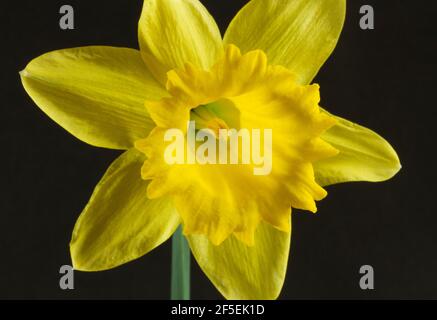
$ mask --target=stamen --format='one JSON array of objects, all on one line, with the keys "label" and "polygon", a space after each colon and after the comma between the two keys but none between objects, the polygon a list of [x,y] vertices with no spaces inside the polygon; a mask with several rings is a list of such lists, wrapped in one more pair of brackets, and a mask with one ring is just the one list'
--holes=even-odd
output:
[{"label": "stamen", "polygon": [[207,128],[212,130],[214,133],[217,140],[219,137],[219,133],[220,129],[226,129],[228,130],[229,128],[225,121],[219,118],[214,118],[207,123]]},{"label": "stamen", "polygon": [[218,140],[219,134],[219,129],[229,129],[229,127],[225,121],[219,117],[212,111],[206,106],[202,105],[191,110],[190,116],[190,120],[195,121],[196,129],[197,130],[207,129],[211,129],[214,133]]}]

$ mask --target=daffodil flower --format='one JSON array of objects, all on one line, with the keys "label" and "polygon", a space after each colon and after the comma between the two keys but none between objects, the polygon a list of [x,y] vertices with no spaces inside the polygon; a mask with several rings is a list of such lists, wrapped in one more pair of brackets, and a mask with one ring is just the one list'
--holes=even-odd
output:
[{"label": "daffodil flower", "polygon": [[[252,0],[234,17],[223,38],[212,17],[198,0],[145,0],[138,28],[140,50],[99,46],[82,47],[51,52],[32,60],[21,73],[22,85],[35,102],[45,113],[77,138],[97,147],[126,150],[110,167],[96,188],[75,226],[71,242],[71,255],[75,270],[96,271],[113,268],[144,255],[167,240],[181,224],[192,252],[199,265],[223,296],[230,299],[276,299],[283,285],[289,254],[291,234],[291,207],[316,212],[316,202],[327,196],[324,186],[351,181],[382,181],[390,178],[400,170],[399,160],[391,145],[373,131],[333,115],[319,107],[319,87],[311,82],[336,45],[343,26],[346,0]],[[252,165],[169,165],[163,160],[165,131],[170,128],[186,129],[186,122],[195,118],[209,128],[236,127],[273,129],[272,153],[273,165],[271,174],[263,176],[252,175]]]}]

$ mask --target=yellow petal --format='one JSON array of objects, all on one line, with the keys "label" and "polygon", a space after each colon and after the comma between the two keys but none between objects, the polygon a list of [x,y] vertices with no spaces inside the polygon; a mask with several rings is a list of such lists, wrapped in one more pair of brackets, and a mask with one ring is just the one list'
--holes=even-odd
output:
[{"label": "yellow petal", "polygon": [[286,273],[290,244],[291,232],[282,232],[265,223],[259,225],[255,235],[255,246],[250,247],[239,241],[234,237],[230,237],[218,246],[214,246],[204,235],[194,235],[187,237],[193,254],[202,269],[222,295],[228,299],[276,299],[281,291]]},{"label": "yellow petal", "polygon": [[113,163],[97,186],[89,202],[77,221],[73,233],[70,248],[74,269],[88,271],[96,271],[109,269],[138,258],[150,251],[168,239],[173,233],[181,221],[170,200],[162,198],[155,200],[149,200],[146,195],[148,183],[141,179],[140,173],[143,157],[137,150],[131,149],[123,154]]},{"label": "yellow petal", "polygon": [[305,84],[310,83],[335,47],[344,23],[346,0],[288,0],[284,1],[272,0],[252,0],[241,10],[231,23],[224,37],[224,42],[228,44],[235,44],[244,52],[260,49],[266,52],[270,63],[284,66],[298,75],[298,83]]},{"label": "yellow petal", "polygon": [[148,133],[153,125],[144,106],[144,100],[149,99],[158,99],[166,95],[160,84],[154,79],[143,62],[139,51],[125,48],[105,47],[83,47],[50,52],[32,60],[20,74],[24,88],[34,101],[47,115],[64,128],[78,138],[92,145],[116,149],[127,149],[131,147],[134,141]]},{"label": "yellow petal", "polygon": [[182,66],[186,63],[191,63],[206,70],[213,64],[222,53],[222,41],[220,32],[213,18],[198,0],[144,0],[143,8],[138,28],[139,41],[142,55],[145,62],[154,75],[161,83],[165,84],[167,71]]},{"label": "yellow petal", "polygon": [[401,167],[399,159],[395,151],[387,141],[371,130],[336,116],[337,124],[322,135],[322,139],[338,150],[339,154],[333,157],[321,160],[314,164],[314,168],[317,182],[323,186],[344,182],[363,181],[377,182],[386,180],[391,178],[399,171]]}]

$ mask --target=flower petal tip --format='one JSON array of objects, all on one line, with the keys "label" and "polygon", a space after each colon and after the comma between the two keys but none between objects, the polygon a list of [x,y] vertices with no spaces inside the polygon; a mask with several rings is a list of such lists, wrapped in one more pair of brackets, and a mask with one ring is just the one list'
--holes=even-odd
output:
[{"label": "flower petal tip", "polygon": [[29,75],[29,74],[26,69],[24,69],[18,72],[21,78],[22,77],[28,77]]}]

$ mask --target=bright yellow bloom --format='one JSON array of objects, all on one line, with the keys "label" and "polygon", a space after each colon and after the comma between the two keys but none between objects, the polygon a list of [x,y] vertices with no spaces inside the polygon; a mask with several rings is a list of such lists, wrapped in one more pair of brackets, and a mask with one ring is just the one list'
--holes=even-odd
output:
[{"label": "bright yellow bloom", "polygon": [[[95,146],[126,150],[110,167],[98,185],[76,224],[71,241],[71,253],[75,269],[89,271],[109,269],[140,257],[167,240],[182,223],[193,254],[200,266],[225,298],[272,299],[279,295],[285,277],[291,237],[291,207],[316,212],[315,202],[327,196],[324,186],[349,181],[381,181],[391,178],[401,167],[394,150],[385,140],[370,130],[330,114],[319,107],[319,87],[309,84],[335,47],[344,22],[346,0],[251,0],[232,21],[223,39],[213,19],[198,0],[145,0],[139,26],[140,50],[109,47],[87,47],[55,51],[36,58],[21,73],[23,85],[36,104],[54,120],[78,138]],[[271,174],[253,175],[254,165],[181,164],[169,165],[164,160],[164,135],[168,129],[177,128],[186,133],[189,119],[216,132],[222,128],[273,129]]]}]

